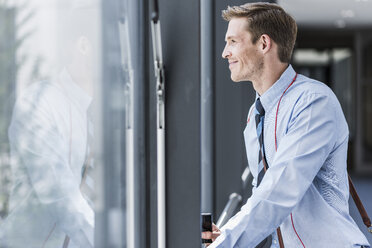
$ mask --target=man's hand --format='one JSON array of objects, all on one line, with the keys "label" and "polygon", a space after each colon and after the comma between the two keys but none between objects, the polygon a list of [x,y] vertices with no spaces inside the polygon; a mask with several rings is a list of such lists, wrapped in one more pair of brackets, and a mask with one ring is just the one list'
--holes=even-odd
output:
[{"label": "man's hand", "polygon": [[[202,232],[202,239],[211,239],[213,243],[213,241],[221,234],[221,232],[218,228],[213,222],[212,225],[212,232]],[[208,243],[207,242],[206,247],[210,245],[210,243]]]}]

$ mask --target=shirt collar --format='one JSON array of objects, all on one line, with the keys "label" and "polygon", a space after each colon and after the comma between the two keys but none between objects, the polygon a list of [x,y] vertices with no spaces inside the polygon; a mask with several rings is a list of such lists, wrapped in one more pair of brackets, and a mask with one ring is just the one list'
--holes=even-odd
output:
[{"label": "shirt collar", "polygon": [[68,98],[79,105],[83,110],[87,110],[92,101],[92,97],[87,94],[72,78],[70,74],[67,70],[68,69],[63,69],[59,75],[58,77],[58,81],[63,90]]},{"label": "shirt collar", "polygon": [[260,95],[256,92],[256,99],[259,97],[263,107],[267,113],[274,105],[276,105],[283,93],[294,78],[296,74],[296,73],[291,65],[289,65],[285,71],[284,71],[280,77],[263,95],[259,96]]}]

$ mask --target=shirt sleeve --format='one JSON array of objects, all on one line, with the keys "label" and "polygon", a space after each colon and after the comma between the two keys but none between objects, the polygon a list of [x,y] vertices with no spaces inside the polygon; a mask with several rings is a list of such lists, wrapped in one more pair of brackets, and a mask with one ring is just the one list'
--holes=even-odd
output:
[{"label": "shirt sleeve", "polygon": [[283,222],[301,200],[336,143],[336,138],[335,107],[330,96],[319,94],[312,94],[310,95],[301,97],[293,108],[292,117],[289,122],[286,134],[282,137],[273,161],[266,173],[260,185],[239,212],[221,229],[222,233],[209,248],[248,247],[254,247],[267,236],[274,232],[277,227]]},{"label": "shirt sleeve", "polygon": [[[53,117],[53,111],[58,111],[48,102],[42,97],[35,97],[35,94],[30,94],[21,98],[17,103],[14,110],[11,125],[9,129],[9,137],[13,156],[16,158],[17,166],[23,168],[33,191],[34,191],[38,201],[46,208],[46,218],[51,218],[55,219],[58,226],[77,244],[81,247],[92,247],[93,241],[93,236],[94,214],[79,190],[80,179],[73,174],[70,168],[68,138],[60,132],[57,126],[58,125]],[[33,223],[36,229],[37,224]]]}]

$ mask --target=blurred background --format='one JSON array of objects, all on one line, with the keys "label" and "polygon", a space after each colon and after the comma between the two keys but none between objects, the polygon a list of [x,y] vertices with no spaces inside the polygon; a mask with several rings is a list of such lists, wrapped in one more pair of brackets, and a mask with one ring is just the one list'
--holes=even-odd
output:
[{"label": "blurred background", "polygon": [[[167,247],[200,247],[200,212],[211,212],[216,223],[233,192],[240,193],[245,200],[251,194],[248,173],[244,174],[247,164],[243,135],[248,110],[256,96],[250,82],[236,84],[231,81],[227,62],[221,58],[227,24],[221,17],[221,11],[227,7],[256,1],[228,0],[201,0],[175,1],[159,0],[158,5],[165,78],[165,215],[159,215],[157,209],[158,182],[157,175],[157,133],[156,82],[151,27],[150,23],[156,1],[137,0],[0,0],[0,227],[10,213],[9,200],[15,178],[8,131],[17,99],[33,84],[44,81],[51,81],[68,65],[73,68],[78,78],[88,76],[93,93],[92,108],[95,138],[93,148],[95,161],[94,176],[95,202],[94,247],[110,248],[123,247],[158,248],[159,222],[164,224]],[[367,211],[372,215],[372,201],[369,193],[372,187],[372,58],[372,0],[280,0],[275,1],[297,20],[299,29],[292,64],[297,72],[324,82],[335,92],[341,104],[350,129],[348,157],[348,169]],[[81,51],[91,62],[83,67],[70,61],[75,57],[68,46],[82,29],[89,42]],[[372,235],[368,234],[351,199],[350,204],[351,214],[371,243]]]}]

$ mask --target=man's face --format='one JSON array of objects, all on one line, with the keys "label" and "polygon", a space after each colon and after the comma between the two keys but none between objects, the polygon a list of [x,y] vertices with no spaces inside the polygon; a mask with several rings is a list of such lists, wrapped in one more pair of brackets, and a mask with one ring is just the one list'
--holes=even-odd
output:
[{"label": "man's face", "polygon": [[245,18],[234,18],[229,21],[228,29],[225,38],[226,44],[223,52],[221,57],[228,59],[229,64],[229,68],[231,72],[231,78],[234,82],[245,81],[253,81],[261,75],[263,67],[263,56],[259,52],[259,41],[254,44],[252,43],[251,34],[247,30],[247,22]]}]

